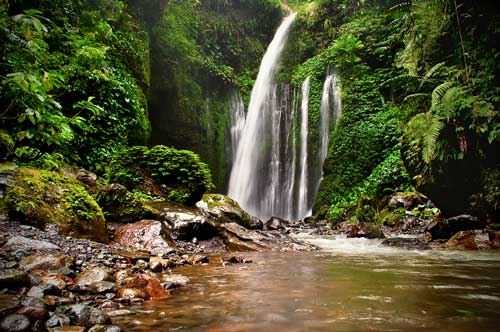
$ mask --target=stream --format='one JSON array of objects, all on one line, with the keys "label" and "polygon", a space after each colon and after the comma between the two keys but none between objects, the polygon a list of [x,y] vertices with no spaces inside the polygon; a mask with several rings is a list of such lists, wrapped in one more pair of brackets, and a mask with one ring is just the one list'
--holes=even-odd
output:
[{"label": "stream", "polygon": [[224,266],[211,265],[181,267],[174,271],[192,279],[187,288],[176,291],[168,300],[147,302],[143,307],[133,308],[135,315],[118,318],[114,321],[129,331],[272,331],[276,332],[325,331],[496,331],[500,325],[500,251],[471,252],[438,250],[426,251],[412,251],[382,247],[379,240],[331,238],[304,238],[321,247],[321,251],[294,253],[243,253],[244,257],[252,259],[254,263]]}]

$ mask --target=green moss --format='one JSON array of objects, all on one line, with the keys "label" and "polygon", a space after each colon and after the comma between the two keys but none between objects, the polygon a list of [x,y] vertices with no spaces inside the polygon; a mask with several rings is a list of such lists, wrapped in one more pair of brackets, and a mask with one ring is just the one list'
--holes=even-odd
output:
[{"label": "green moss", "polygon": [[150,206],[146,205],[145,202],[154,201],[155,198],[139,192],[133,193],[128,191],[126,188],[119,185],[110,185],[99,191],[96,195],[96,201],[102,209],[105,217],[107,221],[122,222],[133,222],[145,219],[155,219],[159,217],[160,212]]},{"label": "green moss", "polygon": [[25,222],[41,227],[53,223],[58,225],[62,233],[77,237],[87,238],[107,243],[108,238],[103,214],[99,206],[81,183],[56,172],[23,167],[15,172],[12,185],[8,188],[5,199],[10,213],[15,217],[22,218]]},{"label": "green moss", "polygon": [[206,164],[202,162],[197,154],[186,150],[180,150],[160,145],[148,149],[144,147],[134,147],[121,151],[108,169],[108,177],[111,182],[123,184],[130,190],[137,189],[149,194],[159,195],[181,204],[193,205],[200,200],[205,192],[213,187],[210,170]]}]

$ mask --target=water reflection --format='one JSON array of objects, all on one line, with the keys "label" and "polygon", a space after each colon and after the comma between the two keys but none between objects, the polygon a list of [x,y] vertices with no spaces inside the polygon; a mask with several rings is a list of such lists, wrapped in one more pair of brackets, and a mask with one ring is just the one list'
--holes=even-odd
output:
[{"label": "water reflection", "polygon": [[[419,331],[423,330],[446,331],[496,331],[500,323],[500,252],[406,251],[380,247],[377,242],[353,242],[347,243],[321,239],[326,251],[303,253],[261,253],[245,254],[255,261],[249,265],[184,267],[176,271],[191,278],[191,285],[167,300],[151,302],[136,310],[138,315],[120,318],[115,321],[129,331],[275,331]],[[349,250],[348,245],[355,246],[356,250]]]}]

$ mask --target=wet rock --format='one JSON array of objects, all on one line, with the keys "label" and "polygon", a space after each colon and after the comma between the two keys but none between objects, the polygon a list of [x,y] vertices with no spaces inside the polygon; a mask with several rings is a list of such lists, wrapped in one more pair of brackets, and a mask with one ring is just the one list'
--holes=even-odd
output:
[{"label": "wet rock", "polygon": [[286,220],[276,217],[272,217],[264,223],[264,229],[267,230],[283,230],[287,224],[288,223]]},{"label": "wet rock", "polygon": [[29,331],[30,329],[30,321],[27,316],[21,315],[16,315],[9,315],[4,318],[0,321],[0,327],[1,331],[6,332],[20,332]]},{"label": "wet rock", "polygon": [[92,293],[97,294],[102,294],[111,292],[115,290],[116,286],[117,285],[113,282],[105,281],[96,281],[98,282],[93,282],[88,288]]},{"label": "wet rock", "polygon": [[27,317],[32,321],[40,320],[44,320],[44,321],[49,317],[49,313],[46,309],[42,308],[34,307],[21,307],[21,308],[17,310],[16,314],[19,315],[23,315]]},{"label": "wet rock", "polygon": [[175,267],[176,265],[174,261],[170,259],[164,259],[160,257],[151,257],[150,260],[149,264],[149,268],[154,272],[160,272],[169,268]]},{"label": "wet rock", "polygon": [[500,232],[489,231],[485,230],[469,230],[467,231],[462,231],[457,233],[451,238],[446,242],[446,247],[453,249],[465,249],[469,250],[488,249],[493,249],[500,248]]},{"label": "wet rock", "polygon": [[386,238],[382,231],[380,225],[376,224],[360,222],[355,224],[348,222],[343,222],[336,227],[341,230],[342,233],[346,234],[348,238],[366,238],[370,239],[381,238]]},{"label": "wet rock", "polygon": [[132,275],[130,271],[128,270],[118,270],[114,275],[114,279],[116,284],[119,286],[123,285],[127,279],[132,277]]},{"label": "wet rock", "polygon": [[171,227],[173,235],[177,240],[190,241],[195,238],[199,241],[210,239],[217,235],[217,230],[206,215],[203,215],[201,211],[195,208],[187,208],[175,205],[170,205],[164,208],[162,215]]},{"label": "wet rock", "polygon": [[227,196],[216,194],[205,194],[200,202],[195,205],[202,210],[206,215],[219,221],[224,223],[229,222],[229,223],[234,222],[248,229],[262,229],[263,223],[257,218],[253,217],[243,210],[236,201]]},{"label": "wet rock", "polygon": [[119,304],[113,301],[106,301],[101,304],[101,309],[114,310],[119,309]]},{"label": "wet rock", "polygon": [[77,285],[81,288],[88,288],[92,284],[97,282],[106,281],[111,281],[111,272],[106,269],[98,267],[92,267],[85,270],[79,274],[75,281],[76,285]]},{"label": "wet rock", "polygon": [[483,221],[481,221],[476,217],[469,215],[460,215],[443,221],[441,220],[436,220],[432,222],[427,226],[426,231],[430,233],[433,239],[448,239],[458,232],[462,231],[480,229],[484,228],[487,224]]},{"label": "wet rock", "polygon": [[57,327],[50,331],[53,332],[85,332],[86,328],[82,326],[60,326],[62,327]]},{"label": "wet rock", "polygon": [[402,207],[406,210],[411,210],[419,205],[427,203],[429,199],[420,193],[416,192],[399,192],[394,194],[393,194],[388,204],[391,207],[395,208]]},{"label": "wet rock", "polygon": [[120,309],[122,310],[117,310],[109,311],[107,312],[108,316],[113,317],[117,317],[134,315],[136,313],[130,310],[124,309]]},{"label": "wet rock", "polygon": [[189,278],[180,274],[174,274],[170,275],[162,275],[161,279],[163,282],[162,284],[164,288],[168,290],[182,287],[186,287],[190,280]]},{"label": "wet rock", "polygon": [[388,238],[382,242],[382,245],[394,247],[402,248],[410,250],[430,250],[431,246],[424,239],[418,238]]},{"label": "wet rock", "polygon": [[95,325],[86,332],[122,332],[122,330],[117,326],[110,325],[106,326],[102,325]]},{"label": "wet rock", "polygon": [[33,286],[29,291],[27,295],[31,297],[40,297],[40,298],[46,295],[59,295],[61,294],[61,290],[56,286],[52,284],[46,284],[38,286]]},{"label": "wet rock", "polygon": [[6,244],[2,245],[2,250],[8,251],[23,250],[28,250],[49,251],[60,250],[62,249],[58,246],[46,241],[41,241],[28,238],[21,236],[16,236],[9,239]]},{"label": "wet rock", "polygon": [[90,187],[94,187],[96,186],[97,176],[95,173],[82,169],[80,169],[77,174],[76,177],[77,180],[81,182]]},{"label": "wet rock", "polygon": [[45,326],[49,329],[54,328],[59,326],[63,326],[71,324],[70,318],[67,316],[63,314],[58,313],[52,314],[46,322]]},{"label": "wet rock", "polygon": [[118,298],[125,299],[131,299],[140,298],[142,299],[146,298],[146,294],[142,291],[140,289],[132,288],[119,288],[117,294]]},{"label": "wet rock", "polygon": [[72,260],[70,257],[62,255],[31,255],[21,260],[19,264],[21,269],[28,272],[35,270],[57,270],[62,268],[70,264]]},{"label": "wet rock", "polygon": [[30,285],[30,280],[29,276],[26,272],[22,271],[14,270],[0,270],[0,288],[18,288]]},{"label": "wet rock", "polygon": [[47,304],[41,298],[26,296],[20,298],[20,304],[21,306],[32,307],[47,309]]},{"label": "wet rock", "polygon": [[189,264],[195,265],[209,263],[209,261],[208,257],[204,255],[200,255],[196,254],[197,255],[190,255],[186,256],[187,260],[191,263]]},{"label": "wet rock", "polygon": [[101,324],[106,325],[111,323],[109,316],[105,314],[102,310],[83,304],[77,304],[66,307],[61,307],[57,308],[56,313],[61,313],[69,317],[72,324],[79,325],[77,326],[91,327],[97,324]]},{"label": "wet rock", "polygon": [[48,275],[46,276],[42,276],[40,279],[40,284],[45,285],[53,285],[59,289],[61,290],[65,289],[66,285],[66,283],[64,277],[60,275]]},{"label": "wet rock", "polygon": [[15,313],[15,312],[19,307],[20,306],[18,297],[10,294],[0,294],[0,317],[4,317],[7,315]]},{"label": "wet rock", "polygon": [[146,250],[150,252],[154,255],[175,250],[176,246],[169,234],[169,231],[165,224],[159,221],[153,220],[143,220],[136,223],[125,225],[117,229],[115,233],[115,241],[122,245],[135,247],[140,250]]},{"label": "wet rock", "polygon": [[[159,281],[156,277],[151,276],[147,274],[140,274],[126,281],[126,287],[142,291],[145,295],[143,298],[147,300],[150,299],[163,299],[169,297],[169,293],[164,290]],[[118,297],[124,297],[120,292],[119,292]]]},{"label": "wet rock", "polygon": [[251,263],[253,261],[240,256],[229,256],[231,257],[226,257],[223,259],[224,263],[235,264]]}]

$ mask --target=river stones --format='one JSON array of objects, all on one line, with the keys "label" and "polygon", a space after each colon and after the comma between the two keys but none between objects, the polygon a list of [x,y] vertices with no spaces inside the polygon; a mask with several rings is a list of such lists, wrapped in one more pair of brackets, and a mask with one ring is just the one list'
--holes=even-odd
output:
[{"label": "river stones", "polygon": [[6,332],[22,332],[29,331],[30,329],[30,321],[27,316],[21,315],[16,314],[14,315],[9,315],[4,318],[0,321],[0,327],[1,331]]},{"label": "river stones", "polygon": [[115,233],[115,241],[121,245],[135,247],[136,249],[149,251],[153,255],[161,254],[163,253],[172,251],[176,249],[176,245],[170,236],[169,231],[165,224],[162,222],[154,220],[142,220],[142,221],[135,223],[122,226],[117,229]]},{"label": "river stones", "polygon": [[93,283],[105,281],[111,281],[111,273],[109,270],[99,267],[91,267],[81,272],[76,279],[75,282],[80,288],[86,288],[93,284]]},{"label": "river stones", "polygon": [[460,215],[443,221],[441,220],[436,220],[432,222],[427,226],[426,231],[430,233],[433,240],[438,239],[448,239],[458,232],[463,231],[479,229],[483,229],[486,225],[485,221],[481,221],[476,217],[469,215]]},{"label": "river stones", "polygon": [[15,288],[19,288],[24,286],[28,286],[30,284],[30,280],[29,276],[26,272],[22,271],[14,270],[0,270],[0,287],[3,288],[10,287]]},{"label": "river stones", "polygon": [[31,255],[21,260],[19,263],[21,270],[28,272],[35,270],[57,270],[65,267],[72,263],[72,258],[64,255]]},{"label": "river stones", "polygon": [[491,249],[500,248],[500,232],[491,231],[483,230],[470,230],[468,231],[462,231],[457,233],[451,238],[447,241],[445,245],[447,248],[460,249],[474,250],[483,249]]},{"label": "river stones", "polygon": [[27,238],[22,236],[16,236],[11,238],[2,246],[2,250],[11,251],[20,250],[29,250],[46,251],[48,252],[56,250],[61,250],[60,247],[49,242],[32,239]]}]

